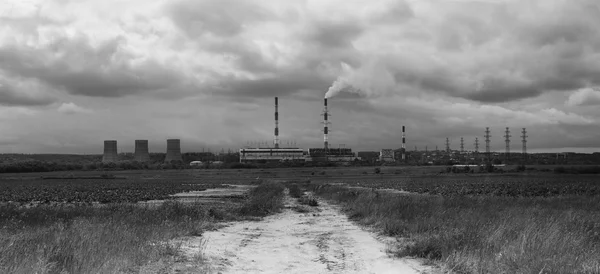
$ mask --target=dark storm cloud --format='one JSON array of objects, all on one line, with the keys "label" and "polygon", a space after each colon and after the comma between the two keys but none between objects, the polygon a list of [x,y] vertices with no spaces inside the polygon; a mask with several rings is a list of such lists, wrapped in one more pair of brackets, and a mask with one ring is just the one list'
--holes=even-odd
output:
[{"label": "dark storm cloud", "polygon": [[363,32],[363,27],[356,21],[341,22],[329,21],[315,21],[305,35],[308,43],[314,43],[326,48],[344,48],[351,47],[351,42]]},{"label": "dark storm cloud", "polygon": [[129,62],[135,57],[120,49],[121,44],[127,42],[122,38],[116,38],[103,43],[97,47],[91,46],[87,36],[80,35],[79,37],[71,39],[67,38],[58,39],[53,44],[41,49],[29,47],[25,45],[0,47],[0,68],[11,74],[21,77],[36,79],[49,84],[54,87],[64,89],[72,94],[99,97],[119,97],[143,92],[168,88],[176,83],[179,78],[175,72],[171,71],[152,61],[146,61],[134,66]]},{"label": "dark storm cloud", "polygon": [[236,35],[243,31],[245,24],[248,23],[266,19],[269,14],[265,10],[249,1],[221,0],[195,1],[182,0],[167,4],[171,20],[191,38],[196,38],[209,33],[214,35],[227,37]]},{"label": "dark storm cloud", "polygon": [[20,87],[8,82],[9,81],[3,81],[0,77],[0,105],[17,106],[43,106],[48,105],[54,102],[56,100],[41,92],[29,93],[32,91],[23,89],[35,89],[40,88],[31,85]]},{"label": "dark storm cloud", "polygon": [[289,71],[277,75],[273,77],[264,78],[255,80],[230,78],[231,79],[222,79],[219,89],[219,94],[230,96],[255,97],[267,97],[288,95],[299,92],[303,90],[326,91],[331,82],[331,79],[325,79],[316,73],[300,71]]}]

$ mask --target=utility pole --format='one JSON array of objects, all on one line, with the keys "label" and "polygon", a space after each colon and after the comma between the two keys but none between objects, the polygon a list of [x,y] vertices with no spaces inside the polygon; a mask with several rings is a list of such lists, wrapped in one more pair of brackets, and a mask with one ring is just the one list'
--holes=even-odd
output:
[{"label": "utility pole", "polygon": [[507,127],[506,126],[505,136],[504,134],[506,146],[505,151],[505,162],[508,162],[510,158],[510,137],[511,137],[509,128]]},{"label": "utility pole", "polygon": [[522,128],[522,136],[521,134],[522,142],[522,152],[523,160],[526,161],[527,159],[527,146],[526,148],[527,138],[529,136],[525,135],[527,134],[526,128]]},{"label": "utility pole", "polygon": [[489,127],[486,127],[485,135],[486,151],[487,160],[489,161],[491,160],[490,145],[490,136],[491,138]]}]

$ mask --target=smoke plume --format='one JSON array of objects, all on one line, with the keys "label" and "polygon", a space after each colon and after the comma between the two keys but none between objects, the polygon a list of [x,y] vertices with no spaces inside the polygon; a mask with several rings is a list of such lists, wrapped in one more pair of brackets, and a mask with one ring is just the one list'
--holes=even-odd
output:
[{"label": "smoke plume", "polygon": [[341,63],[342,70],[341,74],[333,83],[325,95],[325,98],[330,98],[342,92],[353,93],[360,95],[362,97],[372,97],[381,95],[393,89],[396,83],[388,69],[379,62],[371,62],[357,69],[352,68],[351,66],[345,63]]}]

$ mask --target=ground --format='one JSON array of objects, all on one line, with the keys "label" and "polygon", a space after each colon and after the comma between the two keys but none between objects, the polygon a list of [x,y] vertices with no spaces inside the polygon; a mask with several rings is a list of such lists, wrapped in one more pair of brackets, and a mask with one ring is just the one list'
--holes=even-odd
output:
[{"label": "ground", "polygon": [[[393,258],[386,253],[387,247],[383,238],[352,223],[335,205],[319,200],[319,206],[309,208],[300,206],[296,200],[287,196],[283,212],[267,217],[260,221],[235,222],[215,231],[205,232],[203,236],[183,239],[182,248],[189,259],[193,260],[201,253],[205,263],[210,266],[210,273],[433,273],[434,269],[424,265],[418,259]],[[179,267],[180,272],[193,272],[198,270]],[[297,207],[302,207],[310,212],[297,212]]]}]

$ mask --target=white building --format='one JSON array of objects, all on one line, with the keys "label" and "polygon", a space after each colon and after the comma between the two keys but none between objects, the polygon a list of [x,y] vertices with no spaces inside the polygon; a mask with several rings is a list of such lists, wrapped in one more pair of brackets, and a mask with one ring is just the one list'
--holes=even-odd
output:
[{"label": "white building", "polygon": [[394,155],[394,151],[391,149],[382,149],[380,152],[379,159],[380,161],[385,162],[394,162],[395,160]]},{"label": "white building", "polygon": [[245,148],[239,150],[240,154],[240,163],[248,162],[269,161],[304,161],[305,159],[304,154],[304,150],[300,148]]}]

